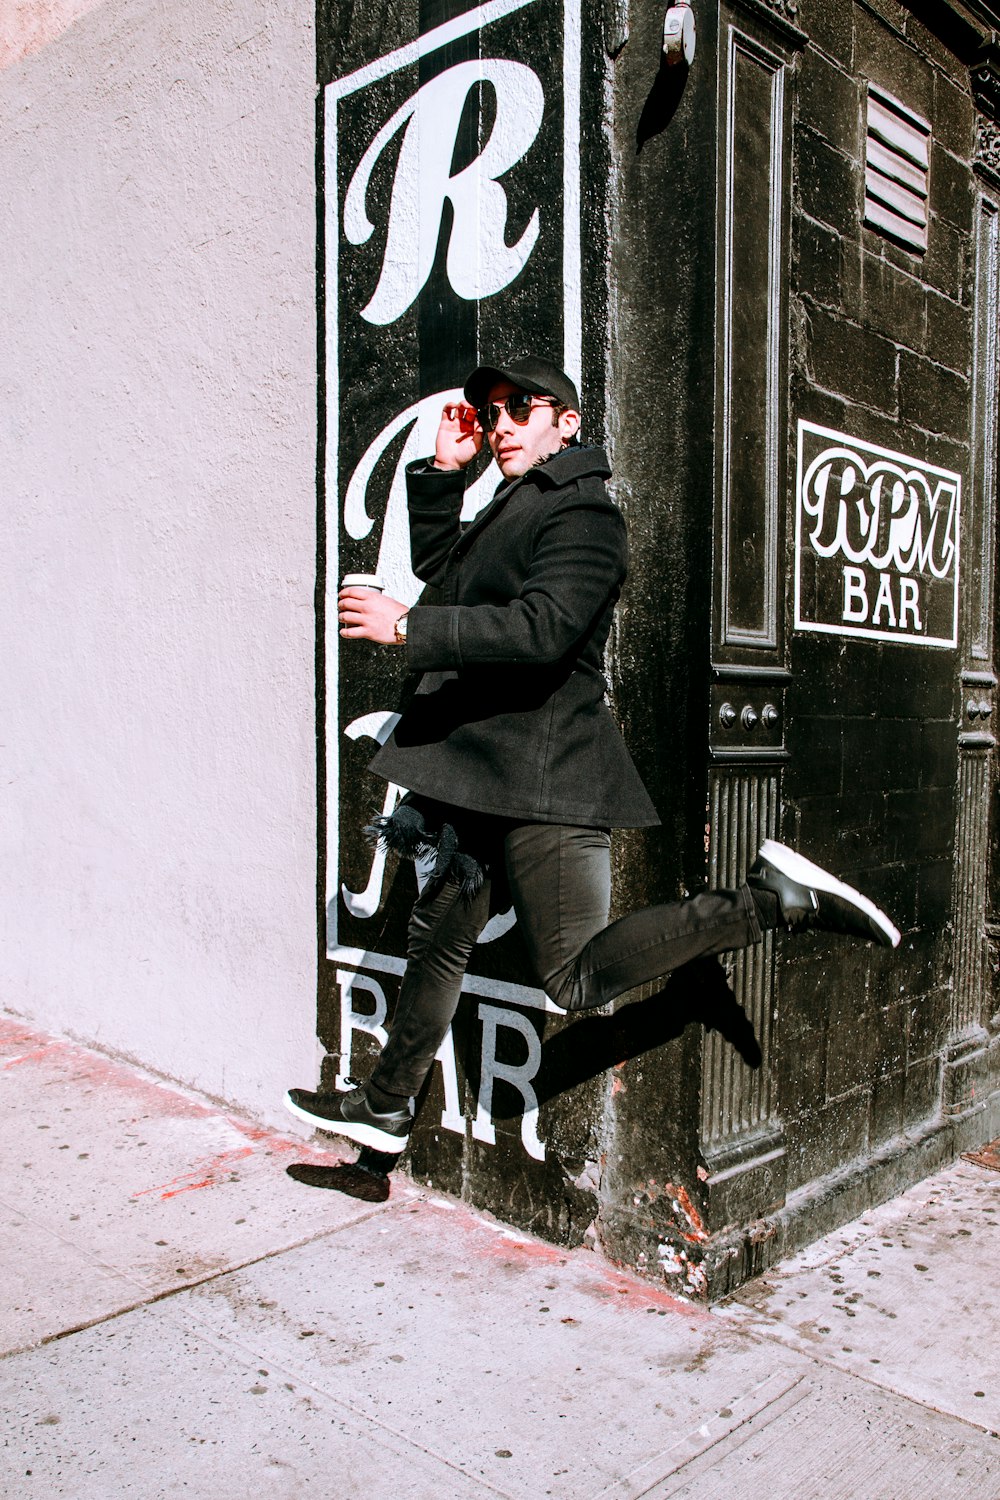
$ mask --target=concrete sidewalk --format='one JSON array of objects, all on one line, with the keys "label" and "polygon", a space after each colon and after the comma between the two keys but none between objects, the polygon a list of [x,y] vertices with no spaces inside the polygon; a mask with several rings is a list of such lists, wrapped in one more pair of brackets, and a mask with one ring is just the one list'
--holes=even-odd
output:
[{"label": "concrete sidewalk", "polygon": [[1000,1365],[996,1285],[1000,1230],[1000,1173],[963,1161],[812,1247],[716,1310],[682,1302],[588,1250],[564,1252],[399,1178],[387,1203],[368,1203],[291,1180],[288,1164],[328,1165],[353,1157],[259,1129],[202,1100],[74,1044],[40,1035],[9,1018],[0,1022],[0,1076],[4,1093],[3,1190],[0,1494],[97,1500],[191,1496],[214,1500],[300,1500],[306,1494],[376,1500],[462,1500],[488,1496],[582,1500],[698,1496],[703,1500],[908,1500],[1000,1497]]}]

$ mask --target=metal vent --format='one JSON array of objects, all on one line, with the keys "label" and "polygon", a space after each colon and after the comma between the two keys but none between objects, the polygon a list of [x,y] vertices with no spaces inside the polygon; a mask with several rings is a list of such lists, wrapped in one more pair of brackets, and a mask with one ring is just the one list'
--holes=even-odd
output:
[{"label": "metal vent", "polygon": [[867,108],[867,130],[864,222],[916,252],[924,253],[928,242],[928,189],[930,125],[889,94],[869,84]]}]

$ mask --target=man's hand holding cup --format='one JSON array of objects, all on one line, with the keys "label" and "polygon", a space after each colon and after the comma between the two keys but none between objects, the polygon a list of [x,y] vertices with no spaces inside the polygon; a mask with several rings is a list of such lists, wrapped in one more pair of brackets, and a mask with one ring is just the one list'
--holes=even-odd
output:
[{"label": "man's hand holding cup", "polygon": [[339,634],[346,639],[365,639],[381,644],[404,644],[405,637],[397,627],[407,614],[407,606],[384,595],[381,583],[372,575],[350,574],[345,576],[338,597]]}]

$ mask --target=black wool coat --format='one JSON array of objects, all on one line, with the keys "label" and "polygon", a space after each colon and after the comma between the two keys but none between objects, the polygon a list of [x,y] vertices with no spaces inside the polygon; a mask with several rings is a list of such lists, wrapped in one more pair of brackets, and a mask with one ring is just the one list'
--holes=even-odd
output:
[{"label": "black wool coat", "polygon": [[568,447],[519,479],[502,484],[489,505],[466,527],[459,522],[466,477],[462,471],[440,471],[423,462],[409,465],[407,480],[412,566],[418,578],[435,588],[438,602],[415,605],[408,614],[407,664],[412,673],[399,723],[371,763],[371,770],[409,790],[457,807],[525,820],[597,827],[641,827],[660,822],[606,704],[603,658],[613,614],[628,567],[624,519],[605,489],[610,469],[603,449]]}]

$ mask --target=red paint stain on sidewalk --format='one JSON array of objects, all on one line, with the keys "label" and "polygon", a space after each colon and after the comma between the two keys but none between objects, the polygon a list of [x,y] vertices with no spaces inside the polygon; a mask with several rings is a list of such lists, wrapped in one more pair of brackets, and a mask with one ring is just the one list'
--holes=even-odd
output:
[{"label": "red paint stain on sidewalk", "polygon": [[320,1150],[296,1139],[228,1113],[147,1074],[135,1066],[115,1061],[71,1041],[44,1035],[15,1020],[0,1018],[0,1069],[35,1067],[70,1078],[81,1095],[98,1090],[114,1097],[114,1105],[132,1122],[150,1118],[222,1121],[245,1143],[195,1160],[191,1168],[164,1183],[135,1192],[133,1198],[156,1196],[162,1201],[190,1192],[223,1184],[236,1178],[240,1163],[256,1158],[285,1159],[289,1157],[316,1165],[340,1165],[344,1159],[343,1152]]},{"label": "red paint stain on sidewalk", "polygon": [[[105,1090],[134,1120],[151,1117],[221,1121],[241,1142],[195,1159],[189,1169],[166,1181],[137,1190],[131,1197],[159,1202],[233,1182],[252,1164],[265,1161],[275,1167],[289,1159],[318,1166],[339,1166],[353,1159],[353,1147],[327,1151],[224,1111],[142,1071],[139,1066],[107,1058],[79,1044],[39,1033],[18,1022],[0,1018],[1,1067],[33,1066],[71,1076],[78,1090]],[[566,1249],[538,1239],[445,1196],[428,1197],[406,1177],[392,1177],[392,1200],[424,1218],[424,1233],[446,1225],[466,1234],[473,1253],[487,1262],[572,1269],[584,1291],[601,1302],[632,1312],[653,1310],[681,1315],[688,1319],[710,1316],[707,1311],[611,1264],[589,1249]],[[662,1192],[671,1194],[689,1227],[685,1237],[693,1241],[706,1237],[703,1224],[685,1189],[665,1183]]]},{"label": "red paint stain on sidewalk", "polygon": [[213,1157],[205,1159],[189,1172],[181,1174],[164,1184],[140,1190],[132,1194],[133,1199],[156,1194],[163,1200],[167,1200],[188,1192],[217,1185],[224,1180],[233,1180],[236,1174],[232,1170],[232,1165],[253,1155],[253,1148],[248,1146],[240,1149],[221,1152]]},{"label": "red paint stain on sidewalk", "polygon": [[182,1092],[180,1086],[172,1086],[141,1072],[138,1064],[120,1063],[73,1042],[51,1037],[0,1021],[0,1053],[10,1053],[2,1064],[4,1071],[16,1067],[39,1066],[71,1078],[80,1095],[96,1090],[118,1093],[124,1108],[134,1110],[133,1118],[151,1114],[171,1117],[206,1118],[220,1111]]},{"label": "red paint stain on sidewalk", "polygon": [[[576,1278],[583,1272],[583,1279],[575,1282],[579,1289],[603,1304],[630,1313],[654,1310],[701,1321],[712,1316],[707,1308],[659,1288],[642,1277],[616,1267],[589,1249],[559,1247],[526,1235],[461,1204],[442,1199],[431,1199],[411,1208],[411,1212],[425,1215],[429,1209],[437,1221],[462,1232],[476,1258],[510,1267],[531,1266],[566,1267]],[[422,1227],[425,1233],[437,1225],[428,1224]],[[397,1183],[393,1182],[393,1195],[397,1194]]]},{"label": "red paint stain on sidewalk", "polygon": [[[252,1145],[221,1151],[209,1157],[199,1159],[191,1170],[161,1184],[139,1190],[132,1194],[133,1199],[156,1195],[162,1202],[189,1192],[218,1186],[239,1179],[238,1164],[252,1159],[294,1156],[297,1161],[320,1166],[341,1166],[346,1158],[334,1151],[325,1151],[261,1130],[253,1129],[257,1143],[268,1148],[257,1152]],[[247,1129],[245,1122],[225,1117],[228,1123],[241,1132]]]}]

